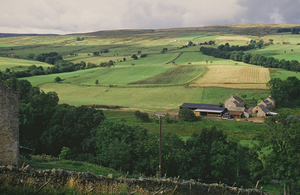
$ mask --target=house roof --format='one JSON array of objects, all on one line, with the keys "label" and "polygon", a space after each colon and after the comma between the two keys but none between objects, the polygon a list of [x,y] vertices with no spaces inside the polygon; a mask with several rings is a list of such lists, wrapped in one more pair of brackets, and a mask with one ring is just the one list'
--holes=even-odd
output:
[{"label": "house roof", "polygon": [[237,106],[240,104],[236,101],[232,101],[231,103],[235,104]]},{"label": "house roof", "polygon": [[235,116],[240,116],[244,113],[241,111],[228,111],[229,114]]},{"label": "house roof", "polygon": [[217,109],[219,110],[215,109],[214,110],[212,109],[197,109],[193,111],[197,112],[206,112],[215,113],[219,113],[223,112],[225,108],[223,109]]},{"label": "house roof", "polygon": [[237,100],[239,102],[244,102],[244,100],[238,96],[233,96],[233,98]]},{"label": "house roof", "polygon": [[245,107],[231,107],[227,110],[234,111],[244,111],[245,109]]},{"label": "house roof", "polygon": [[186,108],[195,109],[195,111],[210,112],[223,112],[225,109],[226,108],[216,104],[205,104],[189,103],[184,103],[179,107],[182,108]]},{"label": "house roof", "polygon": [[266,107],[262,105],[258,105],[259,109],[260,107],[262,111],[266,114],[270,113],[270,112]]}]

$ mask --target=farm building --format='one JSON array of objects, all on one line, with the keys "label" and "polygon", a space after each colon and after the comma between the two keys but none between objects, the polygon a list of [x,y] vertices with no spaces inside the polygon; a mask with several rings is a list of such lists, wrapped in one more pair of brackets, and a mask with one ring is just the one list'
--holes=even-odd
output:
[{"label": "farm building", "polygon": [[182,103],[184,104],[180,106],[180,109],[184,108],[188,108],[194,111],[195,115],[198,116],[222,116],[225,112],[226,114],[227,110],[226,108],[216,104],[205,104],[187,103]]},{"label": "farm building", "polygon": [[270,95],[269,97],[259,103],[258,105],[262,105],[266,107],[267,109],[271,109],[271,110],[275,108],[275,100],[272,99]]},{"label": "farm building", "polygon": [[259,117],[264,117],[268,116],[277,115],[277,113],[269,111],[264,105],[260,105],[256,106],[254,109],[253,107],[253,112],[258,114],[256,115]]},{"label": "farm building", "polygon": [[11,54],[11,57],[14,58],[18,58],[21,57],[15,54]]},{"label": "farm building", "polygon": [[226,113],[230,114],[233,118],[242,118],[243,114],[243,112],[241,111],[229,111]]},{"label": "farm building", "polygon": [[232,96],[224,102],[224,106],[229,110],[235,110],[235,108],[240,107],[244,107],[244,100],[237,96]]}]

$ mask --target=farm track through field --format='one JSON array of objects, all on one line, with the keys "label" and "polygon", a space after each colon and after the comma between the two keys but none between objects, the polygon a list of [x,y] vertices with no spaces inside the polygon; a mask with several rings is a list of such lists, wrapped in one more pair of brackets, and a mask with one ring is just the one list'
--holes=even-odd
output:
[{"label": "farm track through field", "polygon": [[179,66],[166,71],[160,74],[141,80],[135,82],[129,83],[130,85],[139,84],[166,84],[173,83],[177,81],[182,80],[186,78],[192,73],[195,71],[197,71],[197,67],[189,65],[181,65],[183,66]]}]

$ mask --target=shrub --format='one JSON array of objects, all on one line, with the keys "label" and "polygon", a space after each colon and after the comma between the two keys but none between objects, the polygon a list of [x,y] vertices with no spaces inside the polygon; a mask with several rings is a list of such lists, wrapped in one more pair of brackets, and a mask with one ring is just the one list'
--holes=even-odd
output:
[{"label": "shrub", "polygon": [[70,159],[71,153],[71,149],[67,147],[63,147],[60,154],[59,153],[59,158],[62,159],[66,159],[66,160]]},{"label": "shrub", "polygon": [[197,118],[192,110],[191,110],[187,108],[184,108],[180,109],[178,116],[181,120],[186,121],[188,121],[192,122],[197,120]]},{"label": "shrub", "polygon": [[149,121],[149,117],[148,113],[144,113],[139,111],[138,109],[136,112],[135,110],[135,114],[136,118],[143,122],[148,122]]},{"label": "shrub", "polygon": [[55,82],[60,82],[62,79],[60,77],[56,77],[55,80]]}]

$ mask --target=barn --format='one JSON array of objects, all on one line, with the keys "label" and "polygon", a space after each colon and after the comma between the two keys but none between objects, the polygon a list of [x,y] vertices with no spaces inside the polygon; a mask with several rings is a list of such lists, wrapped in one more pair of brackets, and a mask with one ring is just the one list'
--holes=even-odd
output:
[{"label": "barn", "polygon": [[222,116],[227,110],[226,108],[216,104],[206,104],[188,103],[183,103],[180,107],[180,109],[184,108],[188,108],[194,111],[195,115],[198,116]]}]

